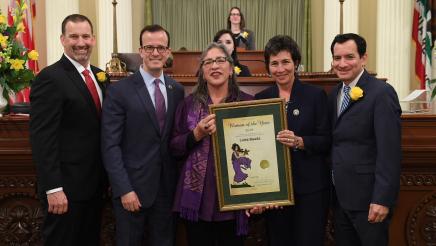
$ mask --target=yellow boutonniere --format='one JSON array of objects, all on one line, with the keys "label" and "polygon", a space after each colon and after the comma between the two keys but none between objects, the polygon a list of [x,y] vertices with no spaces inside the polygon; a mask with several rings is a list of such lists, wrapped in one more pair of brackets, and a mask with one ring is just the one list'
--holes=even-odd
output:
[{"label": "yellow boutonniere", "polygon": [[103,82],[107,80],[107,77],[105,72],[98,72],[96,75],[99,82]]},{"label": "yellow boutonniere", "polygon": [[240,35],[245,39],[249,36],[249,33],[245,31]]},{"label": "yellow boutonniere", "polygon": [[349,93],[350,97],[353,101],[356,101],[363,97],[363,91],[360,87],[356,86],[352,88]]},{"label": "yellow boutonniere", "polygon": [[238,66],[235,66],[234,69],[235,74],[238,75],[240,74],[241,70]]}]

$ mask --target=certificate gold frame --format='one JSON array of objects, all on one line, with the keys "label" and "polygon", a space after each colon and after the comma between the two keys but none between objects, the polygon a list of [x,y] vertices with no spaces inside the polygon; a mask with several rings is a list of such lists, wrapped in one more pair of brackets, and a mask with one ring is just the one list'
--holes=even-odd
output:
[{"label": "certificate gold frame", "polygon": [[279,131],[286,128],[287,124],[285,109],[285,103],[283,99],[265,99],[261,100],[217,104],[209,106],[210,113],[216,115],[216,133],[212,134],[213,148],[215,160],[216,179],[220,211],[247,209],[259,204],[285,206],[294,204],[294,196],[292,183],[291,162],[289,148],[277,141],[276,136]]}]

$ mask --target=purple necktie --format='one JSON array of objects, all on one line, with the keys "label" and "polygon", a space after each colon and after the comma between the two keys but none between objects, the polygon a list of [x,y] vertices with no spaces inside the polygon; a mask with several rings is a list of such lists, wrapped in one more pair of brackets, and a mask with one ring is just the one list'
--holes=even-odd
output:
[{"label": "purple necktie", "polygon": [[155,87],[155,106],[156,114],[160,128],[161,132],[162,131],[165,123],[165,116],[166,112],[165,101],[164,97],[160,89],[159,84],[161,82],[159,79],[155,79],[154,81]]}]

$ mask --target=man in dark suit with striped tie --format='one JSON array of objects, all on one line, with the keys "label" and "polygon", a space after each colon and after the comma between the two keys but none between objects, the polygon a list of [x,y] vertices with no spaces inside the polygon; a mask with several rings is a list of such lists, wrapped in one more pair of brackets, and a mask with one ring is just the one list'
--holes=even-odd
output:
[{"label": "man in dark suit with striped tie", "polygon": [[144,228],[148,229],[149,240],[147,245],[160,246],[172,246],[174,242],[174,219],[172,215],[172,205],[176,182],[176,164],[168,151],[168,143],[173,124],[175,109],[184,97],[184,88],[178,83],[163,73],[163,67],[171,52],[169,33],[159,25],[146,26],[141,32],[139,52],[143,60],[141,67],[136,73],[108,87],[106,98],[103,106],[102,121],[102,150],[104,164],[108,174],[113,194],[113,204],[116,221],[116,237],[117,245],[124,245],[128,246],[141,245],[144,237]]},{"label": "man in dark suit with striped tie", "polygon": [[334,218],[335,241],[338,246],[361,245],[373,246],[378,245],[388,245],[389,226],[395,204],[399,191],[399,185],[401,154],[401,131],[400,120],[401,110],[396,92],[389,84],[370,75],[364,68],[367,59],[366,48],[366,42],[361,36],[351,33],[337,35],[330,46],[333,58],[332,67],[334,71],[342,81],[329,95],[329,108],[332,127],[332,177],[335,193]]},{"label": "man in dark suit with striped tie", "polygon": [[31,102],[30,134],[33,158],[37,168],[38,194],[43,203],[44,220],[42,231],[44,245],[99,245],[102,205],[102,194],[104,190],[106,178],[101,158],[100,145],[100,127],[101,105],[104,96],[105,84],[109,82],[102,70],[90,65],[90,56],[95,43],[92,24],[86,16],[75,14],[66,17],[62,23],[62,34],[60,38],[65,52],[59,61],[47,67],[40,72],[33,83],[30,96]]}]

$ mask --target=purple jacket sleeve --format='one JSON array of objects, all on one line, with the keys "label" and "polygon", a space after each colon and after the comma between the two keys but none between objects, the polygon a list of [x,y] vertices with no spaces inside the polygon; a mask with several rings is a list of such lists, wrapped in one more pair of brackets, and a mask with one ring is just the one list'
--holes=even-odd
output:
[{"label": "purple jacket sleeve", "polygon": [[187,142],[190,135],[192,131],[188,128],[187,119],[188,110],[190,105],[188,98],[186,98],[178,107],[176,111],[174,120],[175,120],[171,139],[170,144],[170,150],[172,154],[176,157],[182,157],[186,155],[189,151],[187,148]]}]

